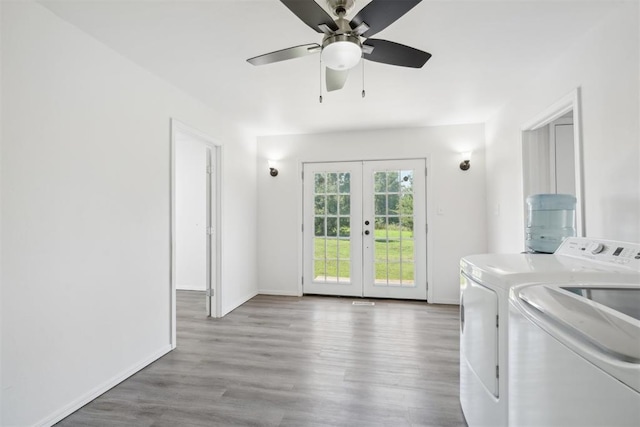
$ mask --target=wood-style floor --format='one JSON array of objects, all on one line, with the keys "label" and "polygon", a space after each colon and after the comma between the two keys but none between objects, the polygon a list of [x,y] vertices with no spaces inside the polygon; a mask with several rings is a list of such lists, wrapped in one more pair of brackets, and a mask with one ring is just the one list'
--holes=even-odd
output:
[{"label": "wood-style floor", "polygon": [[204,297],[200,292],[178,292],[178,348],[60,422],[58,426],[394,426],[465,426],[459,403],[459,359],[458,310],[456,306],[429,305],[418,302],[375,300],[375,306],[352,305],[353,299],[314,296],[294,297],[257,296],[222,319],[209,319],[204,316]]}]

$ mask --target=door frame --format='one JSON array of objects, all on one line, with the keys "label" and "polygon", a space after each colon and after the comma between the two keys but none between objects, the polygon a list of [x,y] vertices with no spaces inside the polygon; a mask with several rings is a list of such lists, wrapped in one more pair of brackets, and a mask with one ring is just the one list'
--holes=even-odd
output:
[{"label": "door frame", "polygon": [[[221,164],[222,148],[220,143],[206,134],[171,117],[170,122],[170,343],[172,348],[176,348],[177,342],[176,337],[177,333],[176,322],[176,242],[176,152],[177,138],[178,134],[184,134],[202,141],[211,151],[213,170],[207,185],[209,198],[211,203],[209,222],[213,228],[214,233],[207,250],[208,263],[207,276],[208,280],[207,287],[207,300],[212,302],[207,304],[209,317],[220,317],[221,311],[221,245],[222,241],[221,216]],[[213,248],[213,256],[209,250]],[[212,270],[214,274],[210,274]]]},{"label": "door frame", "polygon": [[581,95],[580,86],[569,93],[544,110],[531,120],[521,127],[521,142],[522,164],[523,180],[522,184],[524,216],[524,228],[526,228],[526,193],[530,183],[528,176],[528,167],[525,146],[531,139],[532,132],[545,126],[560,118],[569,112],[573,114],[574,148],[575,181],[576,199],[576,232],[577,236],[586,236],[586,227],[584,203],[584,193],[583,170],[582,144]]},{"label": "door frame", "polygon": [[297,296],[303,296],[304,254],[304,234],[303,230],[304,218],[304,187],[303,172],[305,163],[330,163],[353,162],[384,161],[425,159],[425,195],[426,235],[426,257],[427,303],[433,300],[434,285],[432,285],[433,281],[432,257],[433,250],[429,227],[435,214],[433,211],[430,196],[432,192],[430,176],[431,167],[430,162],[430,156],[412,156],[410,157],[380,158],[374,157],[373,158],[343,159],[336,160],[326,159],[321,160],[315,159],[297,159],[296,166],[296,174],[298,182],[297,203],[298,208],[297,217],[297,228],[300,232],[298,242],[298,281]]}]

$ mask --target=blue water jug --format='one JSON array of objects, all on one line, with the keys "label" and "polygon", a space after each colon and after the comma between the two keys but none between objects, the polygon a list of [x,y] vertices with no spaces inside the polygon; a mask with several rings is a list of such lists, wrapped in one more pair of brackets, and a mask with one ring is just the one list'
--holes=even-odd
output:
[{"label": "blue water jug", "polygon": [[575,214],[576,204],[576,196],[565,194],[537,194],[527,197],[528,215],[526,231],[526,247],[529,252],[553,253],[559,246],[565,238],[576,235],[576,218]]}]

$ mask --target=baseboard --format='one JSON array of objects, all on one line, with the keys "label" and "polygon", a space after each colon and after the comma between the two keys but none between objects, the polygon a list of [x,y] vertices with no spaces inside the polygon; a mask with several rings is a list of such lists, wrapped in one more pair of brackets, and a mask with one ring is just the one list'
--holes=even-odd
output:
[{"label": "baseboard", "polygon": [[121,373],[117,375],[91,390],[84,395],[47,417],[34,424],[34,426],[43,427],[49,427],[60,421],[104,393],[163,356],[172,350],[171,346],[167,345],[147,358]]},{"label": "baseboard", "polygon": [[252,298],[258,295],[258,291],[253,291],[243,297],[237,299],[230,304],[229,305],[230,309],[226,310],[223,306],[221,317],[223,317],[237,308],[248,301]]},{"label": "baseboard", "polygon": [[176,287],[176,290],[181,291],[181,290],[190,291],[198,291],[205,292],[206,290],[206,289],[199,287],[194,287],[196,286],[191,287],[187,286],[182,286],[180,287]]},{"label": "baseboard", "polygon": [[257,294],[264,295],[285,296],[299,296],[297,292],[278,290],[260,289]]},{"label": "baseboard", "polygon": [[460,304],[460,300],[458,299],[436,299],[427,302],[434,304],[441,304],[454,305],[458,305]]}]

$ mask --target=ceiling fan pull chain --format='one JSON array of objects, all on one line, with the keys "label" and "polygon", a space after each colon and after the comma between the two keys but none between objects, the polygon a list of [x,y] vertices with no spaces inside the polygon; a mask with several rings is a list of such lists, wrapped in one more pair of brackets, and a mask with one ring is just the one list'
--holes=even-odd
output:
[{"label": "ceiling fan pull chain", "polygon": [[365,90],[365,73],[364,68],[365,70],[365,66],[364,55],[361,60],[362,64],[362,98],[365,98],[366,93]]},{"label": "ceiling fan pull chain", "polygon": [[320,91],[319,99],[319,103],[321,103],[323,102],[322,91],[322,58],[320,54],[319,67],[319,93]]}]

